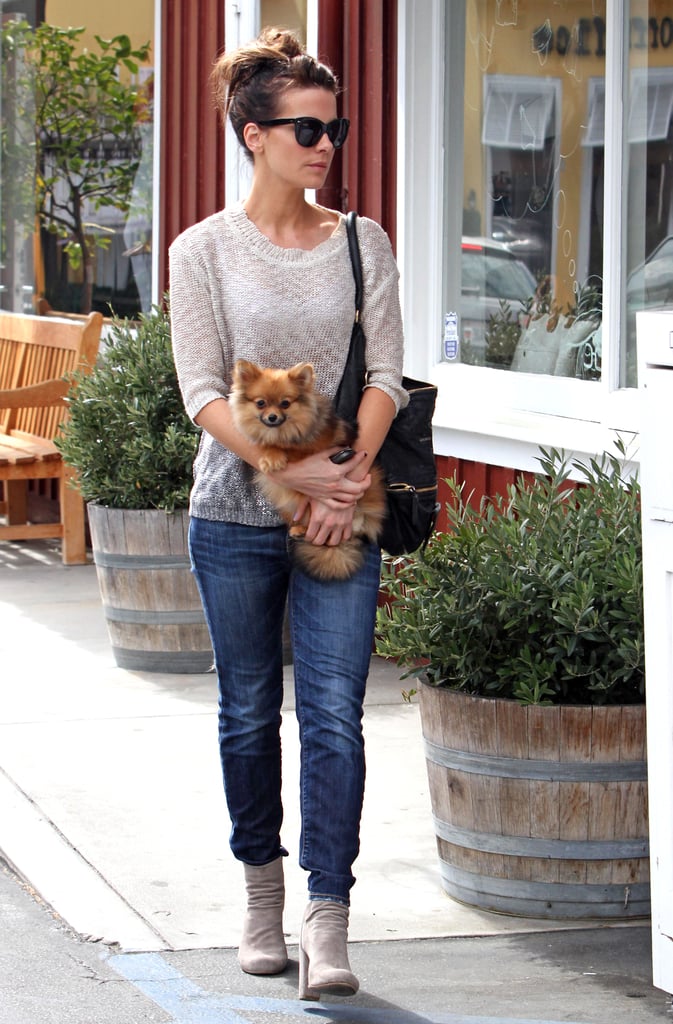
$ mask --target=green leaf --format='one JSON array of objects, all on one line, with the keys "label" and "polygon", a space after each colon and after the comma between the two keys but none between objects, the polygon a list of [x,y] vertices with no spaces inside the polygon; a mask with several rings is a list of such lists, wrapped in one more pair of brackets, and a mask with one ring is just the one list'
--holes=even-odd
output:
[{"label": "green leaf", "polygon": [[[632,475],[623,446],[615,452],[572,465],[562,451],[541,449],[541,473],[520,477],[505,495],[482,500],[476,508],[455,476],[448,481],[447,532],[435,536],[424,553],[387,562],[381,583],[387,604],[378,611],[377,650],[415,668],[434,682],[486,696],[498,696],[530,703],[641,703],[644,694],[643,611],[640,494],[637,478]],[[571,470],[583,479],[578,488],[570,478]]]}]

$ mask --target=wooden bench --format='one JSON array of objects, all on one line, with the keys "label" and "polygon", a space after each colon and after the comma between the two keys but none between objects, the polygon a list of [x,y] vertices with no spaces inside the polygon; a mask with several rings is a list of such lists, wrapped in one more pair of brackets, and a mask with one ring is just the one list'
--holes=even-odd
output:
[{"label": "wooden bench", "polygon": [[[62,537],[62,560],[66,564],[86,563],[84,504],[78,490],[72,485],[73,471],[64,463],[53,441],[67,415],[66,395],[69,387],[66,375],[74,371],[93,367],[97,358],[103,318],[100,313],[93,313],[80,321],[0,312],[0,483],[3,489],[3,498],[0,502],[0,516],[4,516],[5,525],[0,524],[0,541]],[[59,523],[32,523],[28,521],[27,481],[44,479],[59,479]]]}]

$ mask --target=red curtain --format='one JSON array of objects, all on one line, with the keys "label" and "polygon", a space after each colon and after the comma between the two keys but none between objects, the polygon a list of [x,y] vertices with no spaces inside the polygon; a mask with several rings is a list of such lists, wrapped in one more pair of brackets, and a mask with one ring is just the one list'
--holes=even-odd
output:
[{"label": "red curtain", "polygon": [[320,191],[319,199],[324,205],[343,210],[353,209],[378,221],[388,233],[394,246],[396,229],[396,156],[397,0],[318,0],[318,55],[336,71],[343,89],[340,112],[351,119],[350,135],[344,149],[335,161],[325,188]]},{"label": "red curtain", "polygon": [[223,207],[225,187],[224,136],[213,102],[209,79],[213,62],[224,46],[224,4],[219,0],[202,0],[196,5],[188,0],[164,0],[161,41],[163,66],[161,116],[161,182],[158,208],[161,221],[161,295],[168,285],[167,250],[171,242],[182,230]]}]

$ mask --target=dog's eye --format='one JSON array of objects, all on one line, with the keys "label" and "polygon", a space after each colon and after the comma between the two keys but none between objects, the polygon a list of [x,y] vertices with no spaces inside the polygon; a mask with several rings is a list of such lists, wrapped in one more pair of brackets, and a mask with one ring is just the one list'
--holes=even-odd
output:
[{"label": "dog's eye", "polygon": [[279,403],[279,407],[282,409],[286,409],[290,407],[291,403],[289,399],[284,399]]},{"label": "dog's eye", "polygon": [[260,398],[260,399],[255,400],[255,404],[257,409],[261,410],[265,408],[266,404],[265,400]]}]

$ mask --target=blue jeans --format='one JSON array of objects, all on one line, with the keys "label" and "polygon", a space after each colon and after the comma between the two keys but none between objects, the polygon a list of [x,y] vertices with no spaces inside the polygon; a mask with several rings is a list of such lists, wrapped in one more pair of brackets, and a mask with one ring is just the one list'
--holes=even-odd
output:
[{"label": "blue jeans", "polygon": [[260,528],[193,518],[190,523],[190,554],[213,644],[220,689],[219,744],[227,804],[232,824],[230,843],[234,856],[248,864],[263,865],[286,853],[279,839],[282,821],[280,720],[283,695],[282,637],[286,601],[289,607],[294,661],[296,705],[301,745],[300,799],[301,809],[300,865],[309,872],[309,898],[330,898],[347,904],[354,879],[351,869],[359,850],[359,831],[364,789],[365,765],[362,725],[363,701],[371,656],[380,574],[380,550],[368,545],[364,567],[348,581],[316,581],[293,567],[288,556],[286,527]]}]

